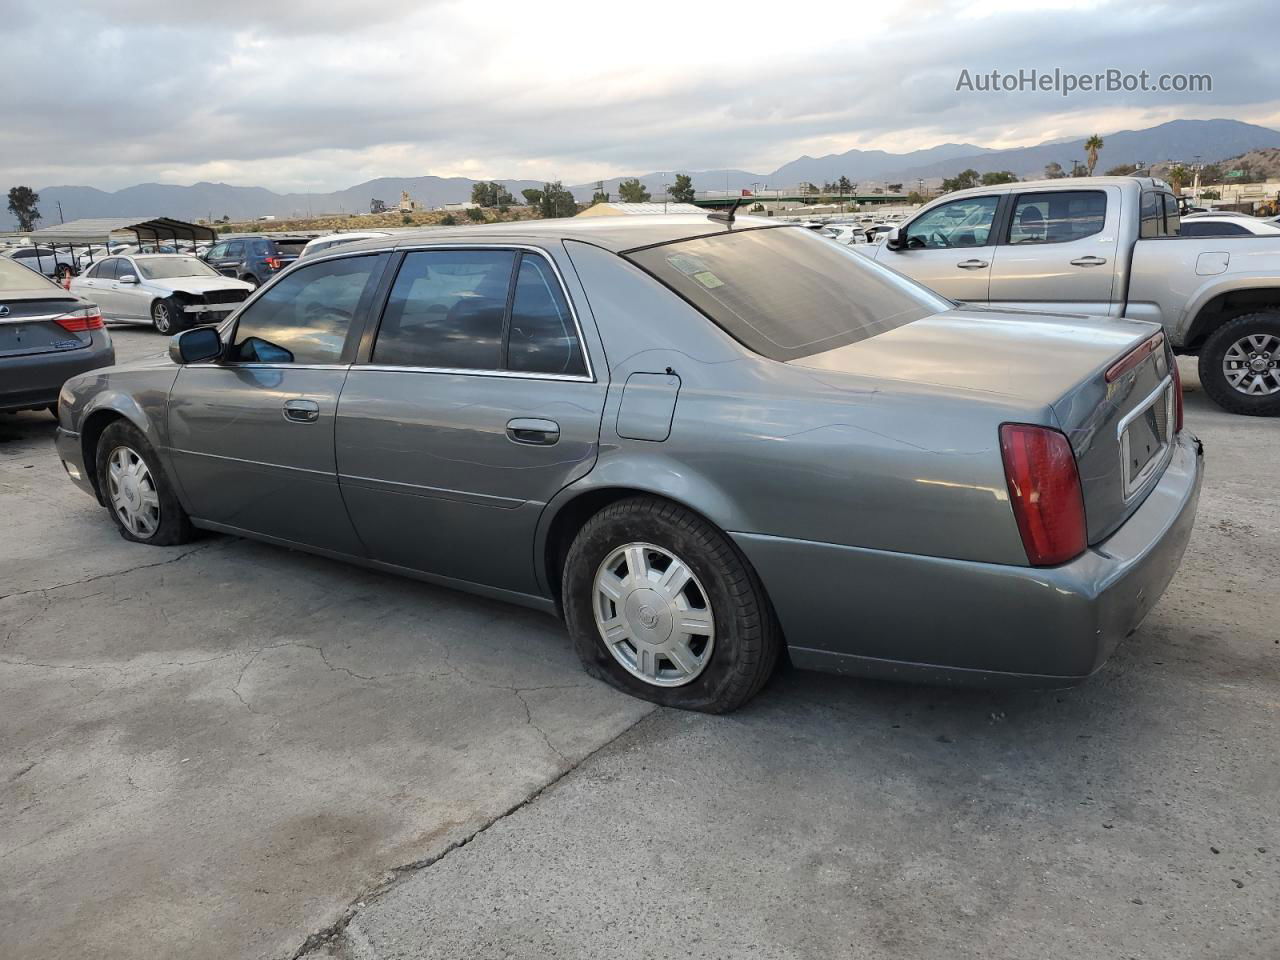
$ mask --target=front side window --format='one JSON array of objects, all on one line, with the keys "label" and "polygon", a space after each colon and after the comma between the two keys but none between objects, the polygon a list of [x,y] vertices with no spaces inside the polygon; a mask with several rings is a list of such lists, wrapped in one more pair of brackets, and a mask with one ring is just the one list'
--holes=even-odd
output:
[{"label": "front side window", "polygon": [[937,207],[913,221],[906,229],[906,247],[910,249],[923,248],[943,248],[984,246],[988,244],[999,198],[995,196],[963,198]]},{"label": "front side window", "polygon": [[503,330],[509,288],[517,254],[509,250],[438,250],[407,253],[401,265],[386,305],[371,359],[376,364],[453,369],[501,370]]},{"label": "front side window", "polygon": [[627,257],[694,305],[720,328],[754,352],[774,360],[794,360],[864,340],[933,314],[953,308],[953,304],[912,281],[844,246],[833,244],[805,229],[785,227],[742,230],[632,251]]},{"label": "front side window", "polygon": [[128,276],[137,276],[137,271],[133,262],[127,259],[121,258],[117,260],[117,265],[115,275],[116,280]]},{"label": "front side window", "polygon": [[216,259],[224,257],[226,254],[227,244],[223,243],[215,244],[207,253],[206,256],[209,259]]},{"label": "front side window", "polygon": [[309,364],[328,364],[341,362],[344,346],[360,301],[378,262],[377,256],[364,256],[324,262],[301,268],[287,275],[262,293],[238,318],[231,357],[234,361]]},{"label": "front side window", "polygon": [[1017,198],[1009,228],[1008,243],[1013,244],[1057,243],[1078,240],[1101,232],[1104,226],[1106,211],[1106,194],[1101,191],[1063,191],[1021,195]]}]

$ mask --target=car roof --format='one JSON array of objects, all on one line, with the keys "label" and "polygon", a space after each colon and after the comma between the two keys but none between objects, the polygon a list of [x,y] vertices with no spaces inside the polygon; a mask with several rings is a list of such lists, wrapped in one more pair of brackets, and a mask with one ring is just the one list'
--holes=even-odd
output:
[{"label": "car roof", "polygon": [[1070,177],[1013,182],[975,187],[943,194],[939,199],[952,199],[995,194],[1052,189],[1057,190],[1081,190],[1109,185],[1120,186],[1138,186],[1142,189],[1168,191],[1169,187],[1165,181],[1150,177],[1122,176],[1098,176],[1094,177]]},{"label": "car roof", "polygon": [[429,228],[345,244],[339,249],[343,255],[363,250],[422,245],[426,243],[497,243],[501,242],[575,240],[592,244],[617,253],[638,248],[698,237],[728,233],[733,229],[795,226],[766,218],[739,216],[732,225],[700,215],[639,215],[518,221],[471,226]]}]

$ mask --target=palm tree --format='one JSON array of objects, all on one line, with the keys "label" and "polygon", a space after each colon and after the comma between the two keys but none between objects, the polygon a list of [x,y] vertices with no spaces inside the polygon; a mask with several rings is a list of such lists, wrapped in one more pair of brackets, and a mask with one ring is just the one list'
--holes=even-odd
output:
[{"label": "palm tree", "polygon": [[1087,167],[1088,175],[1092,177],[1098,158],[1098,152],[1104,145],[1104,139],[1095,133],[1091,137],[1087,139],[1084,145],[1087,153]]}]

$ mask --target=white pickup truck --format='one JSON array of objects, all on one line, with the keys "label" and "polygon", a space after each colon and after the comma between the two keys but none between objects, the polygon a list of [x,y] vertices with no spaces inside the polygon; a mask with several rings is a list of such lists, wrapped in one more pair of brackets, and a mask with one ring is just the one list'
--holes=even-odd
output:
[{"label": "white pickup truck", "polygon": [[1177,200],[1163,180],[1135,177],[1094,177],[1011,183],[950,193],[927,205],[889,234],[884,243],[859,250],[955,300],[1042,311],[1149,320],[1162,324],[1175,352],[1198,355],[1199,375],[1206,393],[1223,408],[1240,414],[1280,416],[1280,236],[1180,236]]}]

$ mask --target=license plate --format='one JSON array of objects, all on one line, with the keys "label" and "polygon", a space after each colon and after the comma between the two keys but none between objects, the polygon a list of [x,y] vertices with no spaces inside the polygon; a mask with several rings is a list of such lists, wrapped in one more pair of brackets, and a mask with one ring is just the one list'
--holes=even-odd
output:
[{"label": "license plate", "polygon": [[1167,384],[1159,389],[1140,407],[1126,417],[1121,430],[1120,440],[1124,494],[1126,500],[1135,494],[1147,481],[1168,449],[1172,411],[1172,387]]}]

